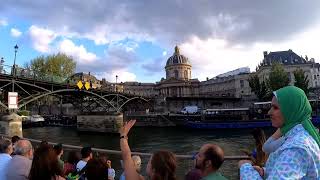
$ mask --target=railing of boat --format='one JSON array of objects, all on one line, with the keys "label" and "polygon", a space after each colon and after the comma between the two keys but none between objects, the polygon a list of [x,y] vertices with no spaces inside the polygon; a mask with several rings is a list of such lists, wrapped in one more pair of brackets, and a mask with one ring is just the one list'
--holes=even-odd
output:
[{"label": "railing of boat", "polygon": [[[249,159],[249,156],[239,155],[235,155],[229,156],[225,156],[225,161],[222,166],[221,171],[230,179],[238,179],[238,175],[237,162],[243,159]],[[194,167],[193,155],[189,154],[190,155],[182,154],[176,154],[176,156],[178,163],[177,175],[180,179],[190,170]],[[101,154],[106,154],[112,161],[117,173],[117,176],[121,174],[122,171],[120,163],[121,157],[121,151],[108,149],[96,148],[92,147],[95,156],[99,156]],[[142,160],[142,167],[144,173],[144,170],[152,153],[132,152],[132,155],[139,155]],[[66,144],[62,144],[65,154],[71,151],[76,151],[80,152],[82,146]],[[32,143],[35,148],[40,144],[41,140],[34,139],[30,138],[22,138],[28,140]],[[0,134],[1,137],[12,138],[8,136],[3,134]],[[54,145],[58,143],[52,142],[48,142],[49,145]],[[67,160],[67,156],[63,156],[63,160]]]}]

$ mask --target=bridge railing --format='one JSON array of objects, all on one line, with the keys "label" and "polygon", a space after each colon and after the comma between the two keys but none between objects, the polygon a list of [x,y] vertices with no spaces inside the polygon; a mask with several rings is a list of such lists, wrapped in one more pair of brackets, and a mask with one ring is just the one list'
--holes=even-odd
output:
[{"label": "bridge railing", "polygon": [[[41,73],[34,71],[31,70],[31,69],[19,67],[16,64],[15,71],[15,76],[19,78],[22,78],[36,80],[49,82],[58,83],[66,83],[66,78],[61,77],[52,75],[51,76],[49,71],[48,70],[48,74]],[[14,69],[13,66],[6,65],[2,64],[0,64],[0,73],[2,74],[9,75],[13,76]]]},{"label": "bridge railing", "polygon": [[[242,159],[249,159],[248,156],[225,156],[225,161],[221,168],[221,172],[230,179],[239,179],[237,166],[237,162]],[[121,159],[121,151],[117,150],[104,149],[98,148],[92,148],[94,155],[98,157],[103,154],[107,155],[111,159],[112,163],[112,167],[116,170],[116,177],[119,177],[123,171],[120,161]],[[176,155],[177,161],[177,175],[178,179],[183,179],[187,172],[193,168],[194,168],[194,164],[193,155],[185,155],[179,154]],[[132,155],[139,155],[142,160],[142,166],[141,173],[145,176],[145,172],[146,166],[150,157],[151,157],[152,153],[132,152]],[[80,152],[83,146],[79,146],[67,144],[63,144],[64,154],[62,158],[63,160],[67,160],[67,156],[70,151],[76,151]],[[40,144],[40,140],[28,138],[23,138],[32,142],[33,146],[36,147]],[[12,138],[5,135],[0,134],[1,137]],[[53,142],[47,142],[52,145],[58,144]]]}]

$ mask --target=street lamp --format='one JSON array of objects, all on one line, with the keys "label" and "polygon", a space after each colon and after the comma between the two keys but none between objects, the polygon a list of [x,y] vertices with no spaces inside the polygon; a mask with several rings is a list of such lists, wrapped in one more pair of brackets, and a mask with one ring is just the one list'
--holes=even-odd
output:
[{"label": "street lamp", "polygon": [[117,112],[118,110],[119,105],[118,102],[119,104],[118,100],[119,101],[117,89],[117,83],[118,75],[116,75],[116,83],[115,88],[117,96]]},{"label": "street lamp", "polygon": [[0,66],[0,73],[3,73],[3,67],[5,60],[4,62],[4,57],[1,57]]},{"label": "street lamp", "polygon": [[16,66],[15,68],[16,64],[16,56],[18,49],[19,48],[17,44],[14,46],[15,54],[14,61],[13,70],[13,74],[14,78],[16,74]]}]

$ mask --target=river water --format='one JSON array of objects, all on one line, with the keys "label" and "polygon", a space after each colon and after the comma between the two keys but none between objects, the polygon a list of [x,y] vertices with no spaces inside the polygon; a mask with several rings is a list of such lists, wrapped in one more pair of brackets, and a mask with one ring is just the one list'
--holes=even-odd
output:
[{"label": "river water", "polygon": [[[171,127],[166,128],[134,127],[129,135],[129,143],[132,151],[152,153],[157,150],[164,149],[169,150],[177,154],[185,154],[189,155],[198,151],[203,144],[208,143],[215,143],[222,147],[226,156],[237,155],[243,155],[240,150],[243,149],[247,149],[253,146],[254,142],[250,134],[251,129],[236,130],[232,129],[220,130],[194,130]],[[84,133],[79,133],[76,129],[57,127],[39,127],[37,128],[24,129],[23,132],[24,137],[63,143],[68,144],[82,146],[90,146],[107,149],[120,150],[119,143],[119,135]],[[230,179],[238,179],[238,174],[237,161],[225,161],[221,170],[224,175]],[[179,179],[183,179],[183,175],[192,162],[191,160],[179,163],[180,169],[178,173]],[[119,162],[120,156],[112,157],[113,166],[116,170],[119,176],[121,172],[121,167]],[[265,129],[267,136],[271,134],[274,129]],[[144,169],[147,162],[147,158],[143,158],[143,167]],[[142,173],[146,171],[143,169]]]}]

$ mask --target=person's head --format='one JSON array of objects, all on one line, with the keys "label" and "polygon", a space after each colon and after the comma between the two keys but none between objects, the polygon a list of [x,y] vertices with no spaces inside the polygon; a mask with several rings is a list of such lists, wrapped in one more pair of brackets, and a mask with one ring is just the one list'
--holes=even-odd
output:
[{"label": "person's head", "polygon": [[62,170],[59,164],[57,157],[57,155],[52,146],[47,145],[49,146],[42,145],[44,146],[41,146],[35,150],[33,159],[30,172],[29,175],[29,180],[47,179],[51,179],[57,175],[62,175]]},{"label": "person's head", "polygon": [[12,144],[15,145],[15,144],[19,139],[20,141],[20,137],[15,135],[15,137],[14,135],[11,139]]},{"label": "person's head", "polygon": [[91,147],[84,147],[81,149],[81,153],[82,159],[91,159],[93,156]]},{"label": "person's head", "polygon": [[271,104],[272,106],[268,113],[271,117],[272,125],[277,128],[281,128],[286,126],[290,126],[289,130],[290,129],[297,124],[298,124],[305,120],[309,120],[311,117],[312,109],[310,104],[303,90],[297,87],[293,86],[287,86],[274,92],[273,93],[272,103]]},{"label": "person's head", "polygon": [[89,180],[104,180],[108,178],[108,169],[106,165],[99,159],[98,159],[92,158],[94,159],[90,159],[87,163],[85,171],[86,177]]},{"label": "person's head", "polygon": [[151,178],[151,180],[160,180],[165,179],[170,180],[174,180],[176,179],[175,175],[176,167],[177,167],[176,163],[176,159],[175,155],[171,152],[163,150],[154,153],[149,160],[147,167],[147,173]]},{"label": "person's head", "polygon": [[67,162],[71,164],[75,164],[74,165],[78,163],[81,158],[81,156],[79,152],[75,151],[70,151],[68,154]]},{"label": "person's head", "polygon": [[260,128],[255,128],[251,133],[253,137],[255,140],[256,146],[258,146],[258,145],[262,147],[266,140],[266,137],[264,131]]},{"label": "person's head", "polygon": [[24,156],[30,159],[32,159],[33,155],[33,148],[31,142],[28,140],[20,139],[22,140],[20,140],[16,143],[14,152],[17,156],[18,155]]},{"label": "person's head", "polygon": [[201,170],[203,172],[201,173],[207,172],[207,173],[215,171],[219,169],[223,163],[224,161],[224,153],[222,149],[217,145],[213,144],[206,144],[201,147],[199,152],[196,156],[196,168]]},{"label": "person's head", "polygon": [[141,170],[141,160],[140,156],[136,155],[132,156],[132,159],[134,163],[135,167],[138,172]]},{"label": "person's head", "polygon": [[277,96],[273,96],[271,103],[271,108],[268,112],[268,116],[269,114],[271,119],[272,125],[272,126],[278,128],[282,127],[284,122],[284,118],[282,113],[280,109],[280,106],[276,97]]},{"label": "person's head", "polygon": [[13,147],[11,141],[9,139],[5,138],[1,138],[0,141],[0,153],[5,153],[10,155],[13,151]]},{"label": "person's head", "polygon": [[269,112],[270,116],[271,114],[272,125],[277,128],[280,128],[281,134],[284,135],[294,127],[300,123],[304,128],[313,138],[317,143],[320,147],[320,138],[319,134],[314,126],[311,121],[311,117],[312,109],[308,99],[306,95],[303,90],[297,87],[293,86],[287,86],[280,89],[274,92],[273,91],[274,96],[272,100],[272,106]]},{"label": "person's head", "polygon": [[99,155],[99,160],[103,162],[103,163],[107,165],[108,158],[107,154],[103,153],[102,153],[100,154]]},{"label": "person's head", "polygon": [[63,154],[63,148],[61,143],[54,145],[54,147],[53,148],[57,155],[57,156],[61,157]]}]

